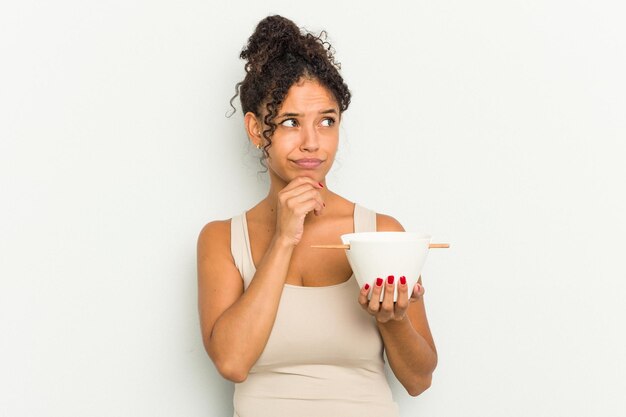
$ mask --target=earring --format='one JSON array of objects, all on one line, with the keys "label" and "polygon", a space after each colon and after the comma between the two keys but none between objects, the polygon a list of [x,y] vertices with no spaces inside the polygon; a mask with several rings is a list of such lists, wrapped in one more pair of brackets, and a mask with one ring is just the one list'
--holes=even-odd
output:
[{"label": "earring", "polygon": [[256,148],[259,149],[261,149],[261,145],[260,144],[256,144]]}]

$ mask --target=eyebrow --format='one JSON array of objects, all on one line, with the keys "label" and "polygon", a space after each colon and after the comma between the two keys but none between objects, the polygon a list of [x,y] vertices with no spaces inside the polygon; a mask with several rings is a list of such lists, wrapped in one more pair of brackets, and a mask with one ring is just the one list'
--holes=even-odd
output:
[{"label": "eyebrow", "polygon": [[[301,114],[297,113],[291,113],[287,112],[289,113],[284,113],[277,116],[276,115],[277,118],[290,117],[297,117],[302,116]],[[336,114],[338,113],[336,109],[332,108],[330,109],[324,110],[319,112],[319,114]]]}]

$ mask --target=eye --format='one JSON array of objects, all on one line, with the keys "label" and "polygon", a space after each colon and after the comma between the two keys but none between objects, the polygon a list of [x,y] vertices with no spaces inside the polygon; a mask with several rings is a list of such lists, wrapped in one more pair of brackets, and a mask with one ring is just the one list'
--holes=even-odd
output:
[{"label": "eye", "polygon": [[297,123],[296,119],[294,119],[290,118],[292,119],[287,119],[281,122],[280,125],[287,127],[297,127]]},{"label": "eye", "polygon": [[321,125],[325,127],[329,127],[334,125],[335,123],[335,119],[331,118],[326,118],[321,121]]}]

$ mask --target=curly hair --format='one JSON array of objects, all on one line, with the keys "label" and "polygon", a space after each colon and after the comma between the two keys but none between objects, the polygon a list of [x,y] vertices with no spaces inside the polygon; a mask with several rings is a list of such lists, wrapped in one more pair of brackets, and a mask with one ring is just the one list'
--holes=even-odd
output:
[{"label": "curly hair", "polygon": [[334,58],[334,50],[327,40],[327,33],[323,31],[316,35],[306,31],[301,31],[291,20],[275,14],[261,20],[240,54],[241,59],[247,60],[245,67],[246,74],[244,80],[236,84],[236,94],[232,97],[231,102],[239,95],[243,113],[251,112],[261,118],[263,105],[267,112],[263,120],[266,126],[262,133],[266,143],[263,148],[264,157],[268,158],[268,149],[271,145],[273,135],[277,127],[274,121],[290,87],[303,78],[315,80],[329,90],[333,95],[342,114],[348,108],[352,95],[339,73],[340,65]]}]

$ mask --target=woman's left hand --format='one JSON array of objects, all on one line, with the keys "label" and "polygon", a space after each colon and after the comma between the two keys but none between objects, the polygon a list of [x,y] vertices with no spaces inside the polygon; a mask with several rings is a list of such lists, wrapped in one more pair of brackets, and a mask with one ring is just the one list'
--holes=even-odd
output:
[{"label": "woman's left hand", "polygon": [[[385,323],[391,320],[399,321],[405,318],[409,303],[420,300],[424,293],[424,287],[420,285],[421,279],[421,275],[412,291],[410,299],[408,292],[409,290],[404,276],[400,277],[397,282],[398,292],[397,301],[393,302],[394,284],[395,278],[391,274],[387,279],[377,278],[376,282],[372,284],[373,288],[371,297],[368,301],[368,294],[370,291],[370,285],[368,284],[361,288],[358,300],[359,304],[371,315],[375,317],[378,322]],[[384,293],[382,302],[379,301],[381,292]]]}]

